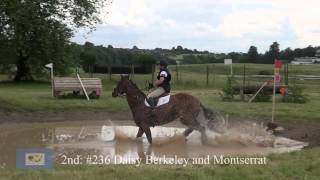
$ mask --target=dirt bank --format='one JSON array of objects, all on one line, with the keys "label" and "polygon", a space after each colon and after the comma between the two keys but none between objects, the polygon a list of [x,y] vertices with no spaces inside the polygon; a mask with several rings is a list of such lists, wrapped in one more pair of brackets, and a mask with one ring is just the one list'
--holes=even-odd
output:
[{"label": "dirt bank", "polygon": [[[63,112],[42,112],[20,113],[0,113],[0,126],[4,124],[12,123],[39,122],[54,122],[73,121],[102,120],[131,120],[132,118],[131,112],[117,112],[89,111],[67,111]],[[278,124],[284,127],[284,132],[283,130],[279,135],[293,139],[310,143],[310,147],[320,146],[320,121],[304,121],[303,123],[299,122],[282,122]],[[240,123],[244,121],[244,119],[234,118],[230,117],[230,123]],[[266,122],[266,120],[249,120],[252,121],[261,122]],[[248,119],[245,120],[248,121]]]}]

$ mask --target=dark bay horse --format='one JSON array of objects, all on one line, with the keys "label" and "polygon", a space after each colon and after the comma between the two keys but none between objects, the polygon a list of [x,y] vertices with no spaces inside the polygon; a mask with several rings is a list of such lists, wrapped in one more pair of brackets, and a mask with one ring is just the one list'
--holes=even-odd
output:
[{"label": "dark bay horse", "polygon": [[197,98],[191,95],[183,93],[178,93],[174,95],[171,95],[169,103],[156,107],[153,111],[153,115],[151,120],[151,109],[144,103],[146,96],[127,76],[121,76],[121,79],[118,83],[112,94],[113,97],[126,96],[127,101],[132,112],[135,123],[139,128],[138,132],[136,136],[137,138],[142,136],[144,132],[145,133],[150,144],[152,143],[152,137],[151,132],[149,128],[155,125],[157,126],[165,124],[175,120],[176,119],[180,119],[181,122],[188,127],[183,134],[187,137],[193,130],[198,130],[201,134],[201,140],[204,144],[207,138],[205,132],[207,127],[213,130],[214,126],[213,120],[215,116],[213,112],[204,107]]}]

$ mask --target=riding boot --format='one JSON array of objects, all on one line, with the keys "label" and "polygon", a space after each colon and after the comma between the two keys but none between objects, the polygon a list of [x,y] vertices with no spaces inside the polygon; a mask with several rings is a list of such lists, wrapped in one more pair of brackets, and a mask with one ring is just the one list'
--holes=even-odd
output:
[{"label": "riding boot", "polygon": [[150,117],[152,125],[153,126],[155,126],[156,122],[155,108],[156,104],[155,103],[155,99],[153,98],[148,98],[147,100],[150,106]]},{"label": "riding boot", "polygon": [[155,99],[151,97],[147,99],[147,101],[149,104],[151,109],[153,110],[154,109],[156,105],[155,104]]}]

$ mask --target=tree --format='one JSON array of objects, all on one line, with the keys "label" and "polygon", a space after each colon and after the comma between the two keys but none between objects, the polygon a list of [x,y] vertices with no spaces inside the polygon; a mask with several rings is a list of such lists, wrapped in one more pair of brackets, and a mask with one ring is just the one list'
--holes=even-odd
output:
[{"label": "tree", "polygon": [[252,46],[251,45],[248,51],[248,59],[250,63],[257,63],[258,61],[259,56],[257,48],[258,47]]},{"label": "tree", "polygon": [[[67,70],[69,66],[73,64],[70,53],[70,39],[73,34],[73,30],[82,27],[88,27],[92,30],[95,24],[100,22],[97,15],[101,7],[105,6],[106,0],[76,0],[72,1],[66,0],[1,0],[0,5],[0,34],[1,44],[5,44],[4,49],[13,55],[8,63],[15,64],[17,69],[14,81],[27,80],[32,80],[34,75],[41,73],[44,65],[50,62],[53,62],[57,73],[62,73]],[[0,59],[5,58],[1,55]]]},{"label": "tree", "polygon": [[199,60],[198,56],[191,54],[187,54],[189,55],[183,55],[183,58],[182,63],[185,64],[199,64]]},{"label": "tree", "polygon": [[279,45],[280,46],[278,42],[274,42],[272,43],[274,44],[270,45],[269,52],[271,60],[275,60],[275,59],[279,58],[280,53],[280,49]]},{"label": "tree", "polygon": [[303,51],[301,50],[303,49],[298,48],[294,49],[294,57],[302,57],[303,55]]},{"label": "tree", "polygon": [[156,63],[157,61],[157,60],[153,55],[149,53],[145,53],[145,54],[140,55],[138,60],[139,62],[140,63],[144,65],[152,65]]},{"label": "tree", "polygon": [[134,50],[139,50],[139,48],[135,45],[131,48]]},{"label": "tree", "polygon": [[181,52],[183,51],[183,47],[180,45],[178,45],[176,49],[176,51]]},{"label": "tree", "polygon": [[269,51],[267,51],[264,55],[263,60],[262,58],[262,63],[273,64],[275,59],[278,59],[280,56],[280,50],[279,45],[280,47],[279,43],[275,42],[272,42],[274,43],[270,45]]},{"label": "tree", "polygon": [[81,52],[80,57],[80,64],[81,64],[83,69],[87,72],[90,72],[92,68],[96,62],[97,58],[96,57],[97,52],[93,43],[87,42],[85,42],[83,51]]},{"label": "tree", "polygon": [[280,52],[280,59],[287,60],[290,62],[290,61],[294,59],[294,50],[293,52],[291,48],[286,48],[286,49]]},{"label": "tree", "polygon": [[303,56],[306,57],[314,57],[316,53],[316,48],[313,47],[309,45],[308,47],[303,49]]}]

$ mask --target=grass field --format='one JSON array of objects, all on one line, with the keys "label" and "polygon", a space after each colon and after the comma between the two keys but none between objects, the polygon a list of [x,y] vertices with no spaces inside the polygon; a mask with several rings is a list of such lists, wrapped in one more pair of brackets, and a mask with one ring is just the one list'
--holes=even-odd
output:
[{"label": "grass field", "polygon": [[291,180],[295,179],[300,180],[318,180],[320,176],[320,148],[314,148],[306,150],[278,155],[275,154],[267,156],[267,165],[216,165],[212,164],[208,165],[190,165],[186,167],[179,166],[149,165],[143,165],[139,167],[136,167],[132,165],[116,165],[94,166],[74,166],[60,165],[56,166],[54,170],[28,171],[4,169],[0,169],[0,180],[41,180],[43,179],[48,180],[65,179],[66,177],[70,180],[82,180],[89,179],[93,180],[104,179],[109,179],[122,180],[126,179],[147,180],[151,179],[156,180],[172,179],[179,180],[193,180],[200,179],[209,180],[213,179],[224,180],[224,179],[231,180],[245,179],[250,180],[263,180],[268,179]]},{"label": "grass field", "polygon": [[[54,170],[40,171],[24,171],[0,167],[0,180],[17,179],[26,180],[43,179],[47,180],[64,179],[76,180],[87,179],[175,179],[276,179],[284,179],[289,180],[296,179],[317,180],[320,176],[320,148],[307,149],[297,152],[287,153],[279,155],[269,155],[267,165],[256,166],[252,165],[191,165],[186,167],[176,166],[144,165],[137,167],[129,165],[82,166],[66,166],[60,165],[56,166]],[[5,113],[61,111],[75,110],[121,112],[129,110],[126,100],[123,98],[111,98],[111,92],[119,78],[118,74],[113,76],[110,82],[106,74],[93,74],[93,77],[98,77],[102,79],[104,91],[102,97],[88,102],[84,99],[66,98],[55,99],[51,97],[51,87],[49,82],[18,83],[6,82],[0,82],[0,111]],[[179,66],[179,81],[175,78],[176,72],[175,66],[170,66],[173,76],[173,93],[182,92],[191,94],[199,98],[204,105],[223,114],[244,119],[270,119],[271,115],[271,102],[248,103],[239,100],[234,102],[225,102],[221,100],[220,93],[222,88],[226,82],[227,75],[230,71],[229,67],[219,64],[210,65],[209,84],[206,84],[206,65],[187,65]],[[309,101],[305,104],[297,104],[281,103],[278,95],[278,100],[276,114],[276,121],[285,121],[290,123],[294,121],[303,122],[313,120],[320,121],[320,80],[300,80],[299,78],[295,80],[291,78],[289,82],[291,85],[294,81],[300,86],[304,88],[304,93],[308,95]],[[246,85],[261,84],[263,80],[248,76],[258,74],[261,71],[267,71],[272,74],[273,70],[272,65],[258,65],[248,64],[246,74]],[[290,75],[292,78],[296,75],[320,75],[320,65],[310,66],[291,66]],[[135,75],[134,80],[140,88],[145,89],[147,81],[151,81],[151,75]],[[243,65],[235,63],[234,68],[235,75],[242,75]],[[4,81],[8,80],[7,75],[0,75],[0,80]],[[236,81],[241,85],[243,77],[239,76]],[[81,74],[82,77],[90,77],[90,74]]]},{"label": "grass field", "polygon": [[[111,98],[111,91],[119,79],[119,75],[113,75],[112,80],[109,81],[107,75],[99,74],[93,74],[93,77],[98,77],[102,79],[104,88],[103,96],[99,99],[88,102],[83,99],[67,98],[55,99],[51,97],[51,88],[49,82],[23,83],[14,83],[8,82],[4,83],[0,83],[0,111],[9,112],[51,111],[80,110],[124,111],[129,110],[125,99]],[[225,85],[227,76],[222,74],[213,75],[209,76],[209,85],[206,84],[206,65],[184,65],[179,67],[179,73],[182,78],[178,81],[173,78],[173,93],[180,92],[185,92],[194,95],[200,99],[207,107],[232,116],[238,116],[244,118],[270,118],[271,102],[249,103],[241,101],[231,102],[225,102],[221,100],[220,93],[223,86]],[[295,83],[304,88],[304,92],[308,97],[310,101],[305,104],[301,104],[281,103],[279,98],[277,105],[276,117],[281,120],[295,120],[299,121],[310,120],[320,120],[320,84],[320,80],[306,80],[304,81],[297,79]],[[320,68],[319,64],[314,66],[295,66],[299,73],[295,74],[319,73]],[[247,75],[254,74],[261,70],[267,71],[268,70],[272,72],[272,65],[255,65],[249,64]],[[145,89],[147,81],[151,81],[151,75],[135,75],[134,80],[141,89]],[[261,84],[261,80],[246,77],[246,85],[255,84]],[[222,70],[225,66],[220,64],[214,66],[223,73],[229,69]],[[238,85],[241,85],[242,77],[237,78]],[[173,76],[175,75],[175,68],[171,66]],[[235,64],[235,69],[239,68],[243,65]],[[83,77],[91,76],[88,74],[82,74]],[[290,79],[289,86],[294,80]],[[0,78],[5,79],[4,74]]]},{"label": "grass field", "polygon": [[[54,111],[79,110],[90,110],[113,111],[119,112],[129,110],[126,100],[122,98],[112,98],[111,95],[112,84],[107,84],[104,86],[105,90],[103,95],[100,99],[96,99],[88,102],[84,99],[55,99],[51,97],[50,84],[46,83],[24,84],[17,84],[7,83],[0,88],[0,111],[11,112]],[[181,91],[194,95],[199,98],[206,106],[217,111],[234,116],[239,116],[243,118],[270,118],[271,102],[250,103],[238,101],[239,102],[225,102],[220,99],[219,90],[210,90],[187,90]],[[280,120],[295,120],[299,121],[312,120],[320,120],[320,94],[313,92],[308,93],[310,101],[305,104],[277,103],[276,117]],[[176,92],[182,92],[180,91],[173,91]]]}]

